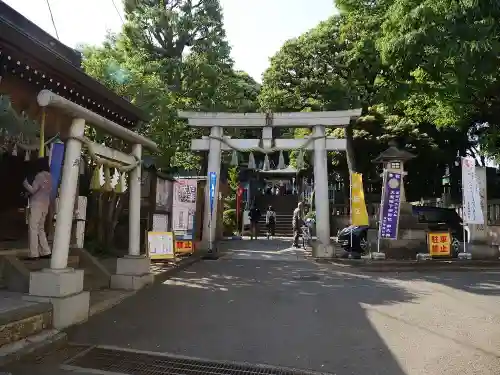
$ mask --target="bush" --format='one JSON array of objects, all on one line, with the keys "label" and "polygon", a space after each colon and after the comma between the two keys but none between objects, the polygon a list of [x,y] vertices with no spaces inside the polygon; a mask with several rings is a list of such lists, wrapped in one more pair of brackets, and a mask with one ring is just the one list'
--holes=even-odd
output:
[{"label": "bush", "polygon": [[305,219],[307,219],[311,218],[315,220],[316,218],[316,212],[314,211],[309,211],[305,216],[304,220]]},{"label": "bush", "polygon": [[225,236],[229,236],[233,235],[236,228],[236,210],[234,209],[228,209],[223,212],[223,216],[224,234]]}]

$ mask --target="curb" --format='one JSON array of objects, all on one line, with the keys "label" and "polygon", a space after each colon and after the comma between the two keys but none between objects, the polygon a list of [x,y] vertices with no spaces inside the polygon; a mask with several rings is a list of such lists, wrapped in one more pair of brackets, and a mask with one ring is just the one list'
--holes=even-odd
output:
[{"label": "curb", "polygon": [[199,262],[203,257],[204,253],[200,252],[199,253],[195,253],[188,257],[182,260],[177,264],[171,268],[164,271],[158,273],[154,275],[154,283],[152,284],[160,283],[165,281],[179,272],[190,266],[195,263]]},{"label": "curb", "polygon": [[347,261],[325,260],[320,260],[316,259],[316,263],[321,264],[328,264],[340,268],[376,273],[374,272],[459,272],[482,271],[500,271],[500,261],[490,262],[487,261],[483,262],[477,261],[475,263],[459,261],[453,262],[435,262],[433,265],[432,261],[427,261],[407,263],[400,262],[392,264],[383,263],[383,261],[376,263],[370,263],[362,261]]},{"label": "curb", "polygon": [[0,351],[0,367],[5,367],[15,362],[37,358],[45,355],[64,346],[67,342],[68,337],[66,333],[54,329],[43,331],[37,334],[4,346]]}]

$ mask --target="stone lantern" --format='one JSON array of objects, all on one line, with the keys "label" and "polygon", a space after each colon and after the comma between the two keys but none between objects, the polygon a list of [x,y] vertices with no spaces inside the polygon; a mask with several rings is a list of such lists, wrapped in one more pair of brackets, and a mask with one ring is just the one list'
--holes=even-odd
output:
[{"label": "stone lantern", "polygon": [[[396,259],[415,259],[416,254],[425,249],[426,239],[426,229],[424,225],[418,223],[418,219],[412,213],[412,205],[406,202],[404,182],[401,184],[400,197],[400,211],[398,223],[398,237],[396,240],[380,239],[381,259],[386,257]],[[415,155],[407,151],[398,148],[396,142],[390,141],[388,149],[384,151],[376,158],[372,161],[373,163],[382,164],[384,171],[399,173],[404,177],[408,174],[404,169],[404,163],[416,157]],[[369,241],[373,249],[378,238],[378,231],[376,228]]]},{"label": "stone lantern", "polygon": [[[404,169],[404,163],[416,157],[416,155],[404,150],[399,149],[395,141],[389,141],[389,148],[384,151],[371,162],[378,164],[382,164],[384,170],[391,172],[399,173],[404,177],[408,174]],[[406,201],[404,182],[401,187],[401,207],[403,210],[403,206]]]}]

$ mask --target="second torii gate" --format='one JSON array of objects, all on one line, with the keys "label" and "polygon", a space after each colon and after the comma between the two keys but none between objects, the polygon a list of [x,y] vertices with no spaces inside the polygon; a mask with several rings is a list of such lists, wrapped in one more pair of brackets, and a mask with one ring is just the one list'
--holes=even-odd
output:
[{"label": "second torii gate", "polygon": [[[326,127],[345,127],[354,119],[361,115],[361,109],[355,110],[312,112],[278,113],[272,114],[254,113],[237,114],[233,113],[179,112],[179,117],[187,118],[189,126],[210,128],[210,136],[192,140],[191,147],[192,151],[209,151],[207,175],[207,182],[211,173],[215,172],[218,177],[214,196],[218,197],[221,163],[221,152],[234,150],[244,152],[261,152],[266,154],[278,151],[299,150],[314,151],[314,170],[317,242],[315,249],[315,257],[333,257],[333,248],[330,242],[330,216],[328,194],[327,152],[335,150],[346,150],[346,140],[326,136]],[[210,225],[211,212],[209,190],[206,188],[202,247],[208,248],[210,238],[215,238],[217,222]],[[291,127],[312,128],[312,133],[309,137],[302,139],[273,139],[273,131],[275,127]],[[262,128],[262,139],[233,139],[224,135],[222,130],[226,127],[241,128]],[[217,204],[213,208],[212,217],[217,217]]]}]

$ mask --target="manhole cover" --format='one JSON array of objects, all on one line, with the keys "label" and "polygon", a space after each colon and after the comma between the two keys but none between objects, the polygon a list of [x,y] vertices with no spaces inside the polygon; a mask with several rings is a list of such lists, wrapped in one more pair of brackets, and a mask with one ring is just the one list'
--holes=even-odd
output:
[{"label": "manhole cover", "polygon": [[294,280],[303,281],[316,281],[320,280],[320,277],[316,275],[298,275],[293,277]]},{"label": "manhole cover", "polygon": [[105,347],[93,347],[82,354],[78,355],[61,366],[63,369],[72,370],[90,369],[115,373],[139,375],[319,375],[319,373],[261,365],[255,365],[218,361],[211,361],[167,354],[136,351]]}]

